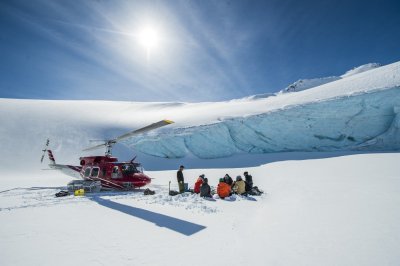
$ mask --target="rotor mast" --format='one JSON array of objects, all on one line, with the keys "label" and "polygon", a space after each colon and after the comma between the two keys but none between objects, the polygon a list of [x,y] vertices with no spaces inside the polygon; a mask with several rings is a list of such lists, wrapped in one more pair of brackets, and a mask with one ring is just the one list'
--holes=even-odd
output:
[{"label": "rotor mast", "polygon": [[108,141],[105,144],[106,149],[105,154],[105,156],[110,157],[112,156],[112,149],[114,144],[116,144],[116,142]]}]

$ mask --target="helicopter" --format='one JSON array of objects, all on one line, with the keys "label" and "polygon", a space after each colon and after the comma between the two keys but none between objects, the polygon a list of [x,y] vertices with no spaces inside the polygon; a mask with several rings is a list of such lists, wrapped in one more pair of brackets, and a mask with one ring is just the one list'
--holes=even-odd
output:
[{"label": "helicopter", "polygon": [[90,151],[104,147],[106,148],[105,156],[87,156],[79,158],[80,162],[80,166],[72,165],[57,164],[53,155],[52,151],[48,149],[50,140],[47,139],[41,159],[42,163],[46,152],[47,152],[50,161],[49,165],[50,169],[59,170],[65,174],[80,179],[68,182],[68,190],[73,191],[83,187],[85,191],[96,192],[103,190],[131,190],[142,187],[151,183],[151,178],[143,173],[143,168],[139,162],[135,162],[136,156],[131,160],[126,162],[119,162],[117,158],[112,156],[112,151],[113,145],[122,140],[174,123],[172,120],[162,120],[152,124],[132,131],[112,139],[106,140],[102,143],[85,149],[82,151]]}]

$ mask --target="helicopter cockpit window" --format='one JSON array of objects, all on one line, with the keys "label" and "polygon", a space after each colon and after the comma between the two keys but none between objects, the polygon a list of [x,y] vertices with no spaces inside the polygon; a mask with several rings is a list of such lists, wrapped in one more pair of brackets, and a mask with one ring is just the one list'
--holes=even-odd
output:
[{"label": "helicopter cockpit window", "polygon": [[99,172],[99,168],[98,167],[94,167],[92,170],[91,175],[91,177],[98,177]]},{"label": "helicopter cockpit window", "polygon": [[88,168],[86,168],[84,173],[84,177],[89,177],[91,169],[89,166]]},{"label": "helicopter cockpit window", "polygon": [[138,166],[135,168],[139,171],[137,172],[143,173],[144,172],[144,168],[142,166]]},{"label": "helicopter cockpit window", "polygon": [[123,165],[122,166],[122,170],[124,174],[129,174],[127,175],[137,173],[139,172],[134,165],[130,164],[125,164]]}]

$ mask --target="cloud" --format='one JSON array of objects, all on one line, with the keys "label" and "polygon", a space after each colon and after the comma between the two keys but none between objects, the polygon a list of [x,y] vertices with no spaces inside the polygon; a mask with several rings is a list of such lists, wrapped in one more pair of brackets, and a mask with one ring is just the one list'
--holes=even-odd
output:
[{"label": "cloud", "polygon": [[[15,6],[10,6],[9,11],[34,33],[51,42],[62,55],[54,57],[52,61],[41,66],[51,68],[51,64],[56,64],[52,71],[59,71],[55,78],[61,76],[70,83],[61,86],[66,90],[62,95],[68,95],[68,91],[84,96],[87,89],[89,99],[93,95],[106,98],[111,89],[128,100],[182,100],[191,101],[227,99],[244,95],[249,92],[248,77],[243,76],[236,54],[235,46],[241,44],[246,38],[236,32],[234,26],[230,23],[231,19],[221,6],[211,4],[210,8],[225,18],[220,28],[206,22],[207,15],[194,2],[159,2],[153,5],[135,1],[117,2],[112,5],[104,2],[76,2],[38,1],[34,6],[22,2]],[[139,28],[149,22],[159,26],[162,36],[162,46],[147,59],[146,54],[135,38]],[[117,86],[112,89],[104,86]],[[95,95],[93,86],[97,87]]]}]

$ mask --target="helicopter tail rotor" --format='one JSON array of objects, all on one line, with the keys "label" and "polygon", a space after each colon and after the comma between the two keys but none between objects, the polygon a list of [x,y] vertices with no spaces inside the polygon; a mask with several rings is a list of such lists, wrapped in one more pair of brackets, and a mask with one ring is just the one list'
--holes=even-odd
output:
[{"label": "helicopter tail rotor", "polygon": [[47,150],[47,151],[49,158],[51,164],[54,165],[56,164],[55,159],[51,150]]},{"label": "helicopter tail rotor", "polygon": [[43,153],[41,157],[41,163],[43,163],[44,158],[45,154],[48,149],[49,143],[50,141],[48,137],[46,141],[45,147],[42,151]]}]

